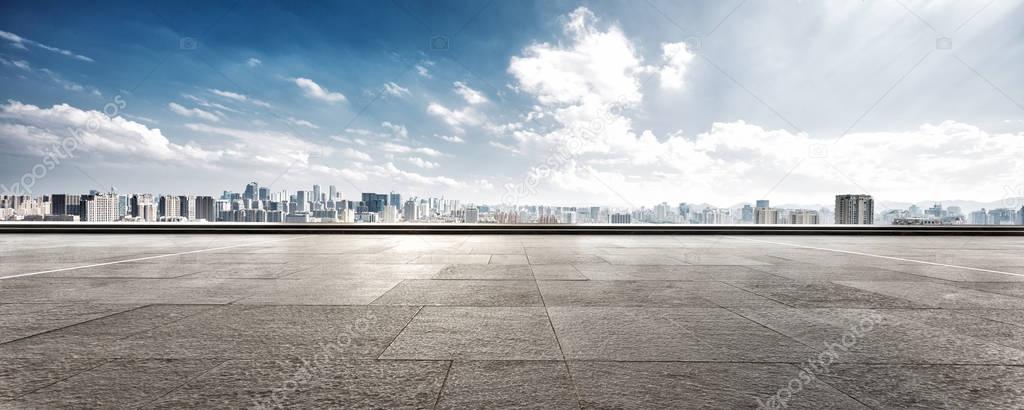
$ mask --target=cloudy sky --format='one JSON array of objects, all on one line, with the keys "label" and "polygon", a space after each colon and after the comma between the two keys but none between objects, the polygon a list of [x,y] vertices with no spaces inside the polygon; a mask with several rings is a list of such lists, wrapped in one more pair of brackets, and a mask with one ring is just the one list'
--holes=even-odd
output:
[{"label": "cloudy sky", "polygon": [[[296,5],[291,2],[168,2],[162,5],[102,2],[79,8],[60,2],[5,2],[0,21],[0,183],[9,186],[28,180],[32,193],[118,188],[121,192],[200,193],[241,190],[250,179],[278,190],[308,189],[313,184],[335,184],[349,198],[363,191],[398,191],[408,195],[443,195],[468,201],[636,206],[685,201],[729,205],[765,198],[784,203],[829,204],[836,193],[869,193],[884,201],[947,199],[996,200],[1024,189],[1024,8],[1021,1],[662,1],[397,1]],[[43,160],[59,144],[73,144],[72,157],[48,163]]]}]

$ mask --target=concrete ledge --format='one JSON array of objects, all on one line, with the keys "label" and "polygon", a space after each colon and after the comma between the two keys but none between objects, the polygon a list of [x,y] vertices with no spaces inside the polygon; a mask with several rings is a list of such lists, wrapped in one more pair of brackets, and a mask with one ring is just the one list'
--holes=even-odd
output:
[{"label": "concrete ledge", "polygon": [[498,224],[313,224],[209,223],[196,224],[168,223],[45,223],[5,222],[0,224],[0,233],[11,234],[34,234],[47,233],[70,234],[312,234],[577,234],[600,235],[844,235],[933,235],[1024,236],[1024,225],[1008,226],[966,225],[922,226],[852,225],[603,225],[525,224],[508,225]]}]

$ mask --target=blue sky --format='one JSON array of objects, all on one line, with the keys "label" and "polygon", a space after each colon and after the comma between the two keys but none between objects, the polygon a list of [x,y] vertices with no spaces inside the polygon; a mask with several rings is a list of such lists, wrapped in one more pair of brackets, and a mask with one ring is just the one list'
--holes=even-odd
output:
[{"label": "blue sky", "polygon": [[[707,201],[724,206],[765,197],[778,201],[828,204],[835,193],[866,192],[886,200],[967,199],[994,200],[1024,189],[1024,85],[1019,75],[1024,52],[1021,2],[783,2],[651,2],[409,1],[295,5],[288,2],[177,2],[161,4],[102,2],[77,7],[58,2],[6,2],[0,21],[0,173],[6,187],[24,179],[58,143],[78,134],[73,157],[30,179],[32,192],[79,191],[117,186],[121,192],[211,193],[242,188],[250,179],[288,191],[333,183],[350,198],[362,191],[399,191],[409,195],[445,195],[470,201],[569,204],[648,205],[663,201]],[[116,100],[116,116],[101,114]]]}]

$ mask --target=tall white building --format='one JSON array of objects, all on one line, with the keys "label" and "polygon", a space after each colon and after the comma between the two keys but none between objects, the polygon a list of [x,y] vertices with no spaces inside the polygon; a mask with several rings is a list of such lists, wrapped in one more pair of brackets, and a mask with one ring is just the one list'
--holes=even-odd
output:
[{"label": "tall white building", "polygon": [[398,209],[394,206],[388,205],[384,207],[381,213],[381,222],[391,224],[398,222]]},{"label": "tall white building", "polygon": [[843,195],[836,195],[835,202],[835,224],[873,224],[874,218],[873,200],[870,195],[856,194],[847,194]]},{"label": "tall white building", "polygon": [[180,198],[176,196],[167,195],[165,196],[161,196],[159,200],[159,216],[163,218],[181,218],[181,203]]},{"label": "tall white building", "polygon": [[479,223],[479,209],[476,207],[465,208],[464,219],[464,223]]},{"label": "tall white building", "polygon": [[789,214],[789,224],[811,224],[815,225],[820,223],[818,211],[810,210],[800,209],[798,210],[792,210]]},{"label": "tall white building", "polygon": [[755,220],[755,224],[779,224],[779,213],[778,209],[774,208],[766,207],[757,207],[754,212]]},{"label": "tall white building", "polygon": [[118,197],[114,195],[99,194],[94,196],[90,199],[84,201],[84,205],[82,217],[82,221],[95,222],[112,222],[118,220]]},{"label": "tall white building", "polygon": [[403,206],[403,219],[407,222],[413,222],[417,220],[417,207],[415,201],[411,200],[407,200]]}]

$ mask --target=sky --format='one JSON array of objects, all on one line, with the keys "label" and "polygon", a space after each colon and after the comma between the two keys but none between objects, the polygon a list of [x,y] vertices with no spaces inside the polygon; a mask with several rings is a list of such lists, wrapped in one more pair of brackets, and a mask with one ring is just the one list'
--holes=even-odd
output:
[{"label": "sky", "polygon": [[149,2],[5,2],[0,17],[0,183],[6,189],[35,193],[101,191],[210,194],[242,190],[250,180],[280,192],[335,184],[347,199],[364,192],[399,192],[407,196],[443,196],[477,203],[638,206],[687,201],[727,206],[767,198],[777,203],[830,204],[838,193],[867,193],[882,201],[991,200],[1024,195],[1024,61],[1024,8],[1021,1],[581,1],[397,1],[299,4],[255,1]]}]

